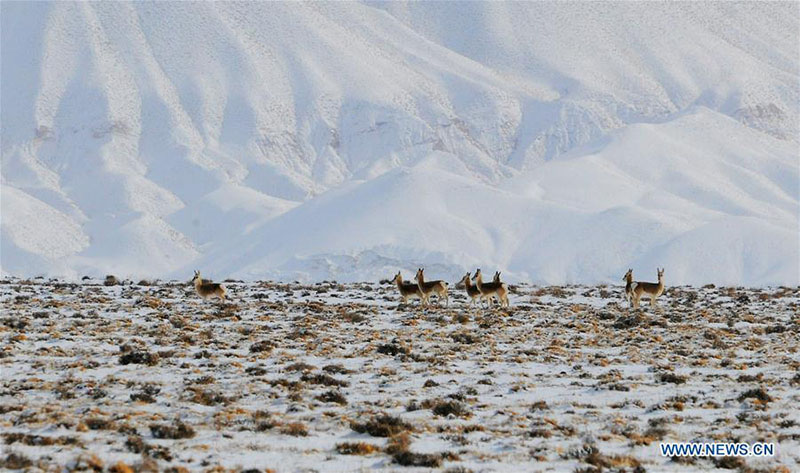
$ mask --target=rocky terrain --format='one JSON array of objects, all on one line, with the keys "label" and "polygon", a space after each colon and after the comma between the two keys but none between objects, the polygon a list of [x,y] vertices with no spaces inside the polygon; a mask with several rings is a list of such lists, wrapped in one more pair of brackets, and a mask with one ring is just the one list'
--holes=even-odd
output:
[{"label": "rocky terrain", "polygon": [[[677,287],[668,289],[656,308],[628,311],[618,286],[513,286],[510,310],[468,308],[462,292],[454,289],[449,308],[399,305],[395,287],[387,284],[325,282],[312,285],[228,281],[229,299],[224,303],[201,300],[186,282],[110,282],[6,279],[0,282],[0,469],[35,471],[273,471],[277,472],[346,471],[515,471],[634,472],[699,471],[788,472],[800,469],[800,318],[800,288]],[[775,457],[677,459],[660,457],[658,443],[664,441],[775,442]]]}]

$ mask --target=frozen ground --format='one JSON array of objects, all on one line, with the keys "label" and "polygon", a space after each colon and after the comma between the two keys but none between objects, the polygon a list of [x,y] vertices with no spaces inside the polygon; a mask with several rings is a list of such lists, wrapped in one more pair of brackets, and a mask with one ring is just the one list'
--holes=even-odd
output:
[{"label": "frozen ground", "polygon": [[[96,281],[73,284],[60,281],[6,279],[0,282],[0,434],[4,443],[0,467],[56,471],[182,471],[224,471],[254,468],[278,471],[424,471],[432,468],[453,471],[691,471],[790,472],[800,468],[800,345],[799,288],[669,288],[657,307],[634,314],[623,308],[619,286],[515,287],[510,311],[468,310],[459,291],[454,290],[450,308],[399,307],[394,286],[373,283],[335,284],[228,283],[231,298],[225,305],[201,301],[186,283],[105,286]],[[658,455],[659,441],[775,442],[778,454],[772,458],[707,458],[679,463]]]},{"label": "frozen ground", "polygon": [[611,283],[631,265],[638,274],[664,265],[671,284],[800,285],[800,162],[800,3],[794,2],[280,2],[24,2],[1,1],[0,162],[0,275],[74,277],[111,273],[127,277],[182,277],[197,268],[240,279],[363,281],[434,263],[451,279],[479,265],[501,268],[510,280],[542,284]]}]

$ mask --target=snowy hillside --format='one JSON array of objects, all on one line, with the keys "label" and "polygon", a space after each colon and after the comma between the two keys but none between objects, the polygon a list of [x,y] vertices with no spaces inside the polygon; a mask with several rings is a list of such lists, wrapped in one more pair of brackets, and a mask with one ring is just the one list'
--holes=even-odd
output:
[{"label": "snowy hillside", "polygon": [[797,3],[609,4],[449,2],[281,3],[65,3],[3,2],[0,106],[2,130],[2,273],[24,276],[44,274],[72,277],[110,273],[125,277],[188,277],[195,266],[212,278],[375,280],[425,264],[431,274],[451,279],[476,266],[503,270],[508,279],[547,283],[617,281],[629,266],[638,278],[655,278],[655,266],[667,267],[667,284],[800,284],[800,162],[798,155],[800,116],[800,7]]}]

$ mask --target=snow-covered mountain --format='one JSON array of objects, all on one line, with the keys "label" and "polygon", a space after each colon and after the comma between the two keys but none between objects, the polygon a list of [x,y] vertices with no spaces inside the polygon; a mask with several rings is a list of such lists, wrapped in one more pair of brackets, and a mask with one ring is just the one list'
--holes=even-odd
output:
[{"label": "snow-covered mountain", "polygon": [[211,277],[361,280],[383,278],[398,270],[426,266],[431,276],[453,277],[478,266],[502,269],[507,278],[544,283],[616,281],[631,266],[638,278],[655,278],[655,266],[666,266],[667,283],[800,284],[800,157],[800,4],[780,3],[363,2],[239,2],[74,3],[2,2],[0,105],[2,132],[2,272],[18,275],[188,277],[195,266]]}]

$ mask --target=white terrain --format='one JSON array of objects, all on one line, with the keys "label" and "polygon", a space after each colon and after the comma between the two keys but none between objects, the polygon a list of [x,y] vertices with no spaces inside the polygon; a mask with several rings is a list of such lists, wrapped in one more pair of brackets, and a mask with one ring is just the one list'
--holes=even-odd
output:
[{"label": "white terrain", "polygon": [[[30,472],[184,473],[438,472],[442,473],[525,472],[624,473],[714,472],[719,473],[788,473],[800,470],[800,288],[672,287],[653,310],[627,311],[619,286],[512,286],[510,310],[467,309],[463,290],[451,292],[449,308],[398,305],[397,288],[383,284],[228,282],[229,303],[203,302],[187,284],[175,283],[104,286],[99,279],[74,283],[8,278],[0,279],[0,303],[6,309],[0,321],[0,469]],[[660,455],[660,442],[713,442],[773,443],[776,455],[765,457],[673,457]]]},{"label": "white terrain", "polygon": [[[790,473],[800,468],[800,1],[788,2],[134,2],[2,2],[0,8],[0,471],[63,473],[561,472],[574,473]],[[685,457],[660,454],[661,442],[770,443],[775,455]],[[398,286],[386,282],[399,271],[409,281],[421,266],[427,279],[449,282],[449,305],[402,304]],[[502,270],[511,307],[471,307],[458,279],[480,267],[486,279]],[[665,268],[665,285],[636,284],[635,289],[664,290],[654,305],[628,306],[621,277],[631,267],[636,281],[656,281],[656,268]],[[194,270],[225,286],[190,284]],[[222,294],[225,300],[203,300],[199,294]]]},{"label": "white terrain", "polygon": [[1,2],[2,11],[2,220],[2,274],[21,277],[54,276],[75,280],[83,275],[188,279],[196,267],[211,277],[297,281],[375,281],[425,265],[431,274],[451,279],[477,267],[500,269],[509,280],[545,284],[612,282],[632,266],[639,278],[655,279],[655,266],[666,267],[667,284],[794,285],[800,283],[799,229],[800,5],[796,3],[592,3],[430,2],[88,3]]}]

